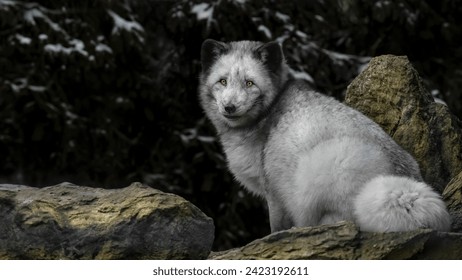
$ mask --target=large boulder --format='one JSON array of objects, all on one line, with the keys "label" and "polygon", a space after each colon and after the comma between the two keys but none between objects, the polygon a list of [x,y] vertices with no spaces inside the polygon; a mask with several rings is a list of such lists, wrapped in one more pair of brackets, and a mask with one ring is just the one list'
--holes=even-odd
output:
[{"label": "large boulder", "polygon": [[448,208],[448,210],[452,218],[452,231],[462,232],[462,170],[458,175],[451,180],[448,185],[445,189],[443,193],[443,197]]},{"label": "large boulder", "polygon": [[214,236],[214,222],[192,204],[178,196],[161,192],[136,182],[128,187],[121,189],[102,189],[78,186],[67,183],[63,183],[58,185],[39,189],[30,187],[13,185],[0,185],[0,259],[205,259],[210,252]]},{"label": "large boulder", "polygon": [[365,114],[379,124],[398,143],[415,157],[421,168],[422,174],[425,180],[441,193],[448,182],[462,171],[462,124],[455,116],[451,114],[447,106],[436,102],[423,85],[418,73],[412,66],[407,57],[386,55],[373,58],[366,69],[348,86],[345,103]]},{"label": "large boulder", "polygon": [[361,232],[352,222],[341,222],[337,224],[303,228],[296,228],[271,234],[261,239],[256,240],[240,248],[219,252],[212,253],[209,258],[216,260],[220,259],[243,260],[253,259],[264,260],[275,260],[288,259],[292,260],[303,259],[325,259],[344,260],[365,259],[369,260],[386,259],[462,259],[462,234],[456,233],[445,233],[422,229],[408,232],[388,233],[377,233]]}]

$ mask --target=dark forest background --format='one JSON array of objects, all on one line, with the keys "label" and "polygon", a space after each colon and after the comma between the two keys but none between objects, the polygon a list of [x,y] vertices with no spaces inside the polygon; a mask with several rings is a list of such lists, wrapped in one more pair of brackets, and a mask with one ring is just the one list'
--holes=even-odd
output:
[{"label": "dark forest background", "polygon": [[212,126],[204,117],[197,100],[197,86],[200,69],[200,46],[205,38],[227,41],[248,39],[265,41],[276,40],[282,43],[293,75],[307,80],[314,88],[342,100],[347,86],[367,64],[370,57],[385,54],[407,55],[421,75],[429,90],[437,98],[445,102],[456,116],[462,117],[462,5],[456,0],[429,1],[413,0],[318,0],[308,1],[234,0],[208,1],[104,0],[71,0],[27,1],[0,0],[0,183],[23,184],[40,187],[65,181],[97,187],[116,188],[127,186],[130,182],[139,181],[164,191],[178,194],[191,201],[215,221],[216,235],[214,251],[242,245],[269,232],[266,210],[262,201],[251,196],[235,183],[226,168],[226,162]]}]

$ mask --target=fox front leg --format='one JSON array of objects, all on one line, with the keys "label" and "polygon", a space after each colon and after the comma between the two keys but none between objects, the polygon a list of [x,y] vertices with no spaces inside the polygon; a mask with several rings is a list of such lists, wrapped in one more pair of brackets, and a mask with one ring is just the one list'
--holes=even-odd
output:
[{"label": "fox front leg", "polygon": [[282,203],[281,203],[276,199],[269,197],[271,198],[267,198],[267,202],[268,206],[270,223],[271,232],[273,233],[279,231],[289,229],[294,226],[293,222],[287,211],[284,208]]}]

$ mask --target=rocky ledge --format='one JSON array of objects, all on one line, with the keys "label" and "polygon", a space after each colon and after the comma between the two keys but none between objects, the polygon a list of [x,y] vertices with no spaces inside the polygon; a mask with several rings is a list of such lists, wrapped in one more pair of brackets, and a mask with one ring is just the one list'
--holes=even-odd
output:
[{"label": "rocky ledge", "polygon": [[288,230],[274,233],[261,239],[256,240],[240,248],[230,250],[223,252],[212,253],[209,259],[225,259],[238,260],[249,259],[270,260],[281,259],[300,260],[304,259],[329,260],[347,260],[364,259],[368,260],[387,259],[462,259],[462,234],[437,232],[423,229],[409,232],[389,233],[378,233],[360,232],[354,224],[349,222],[341,222],[337,224],[306,228],[295,228]]},{"label": "rocky ledge", "polygon": [[214,228],[213,221],[192,204],[178,196],[161,192],[136,182],[126,188],[109,190],[79,186],[67,183],[62,184],[39,189],[24,186],[0,185],[0,259],[203,259],[208,256],[214,239]]},{"label": "rocky ledge", "polygon": [[41,189],[14,185],[0,185],[0,259],[204,259],[208,257],[212,259],[462,259],[462,181],[462,126],[460,121],[450,113],[445,105],[435,102],[423,85],[419,76],[406,57],[383,56],[372,59],[369,65],[348,87],[345,103],[357,109],[377,122],[404,148],[414,155],[420,165],[425,180],[441,193],[452,217],[452,233],[446,233],[423,229],[410,232],[396,233],[374,233],[362,232],[352,223],[344,222],[333,225],[305,228],[296,228],[272,234],[242,247],[223,252],[215,252],[209,255],[214,237],[213,221],[192,204],[178,196],[164,193],[136,182],[127,188],[113,190],[89,188],[66,183]]}]

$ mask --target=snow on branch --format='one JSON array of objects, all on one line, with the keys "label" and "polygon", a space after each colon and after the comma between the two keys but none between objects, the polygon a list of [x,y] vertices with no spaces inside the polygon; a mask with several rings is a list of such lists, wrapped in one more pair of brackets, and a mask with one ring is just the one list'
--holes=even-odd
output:
[{"label": "snow on branch", "polygon": [[122,30],[127,32],[131,32],[135,34],[140,41],[140,42],[144,42],[144,38],[138,33],[144,33],[144,29],[138,22],[134,21],[130,21],[123,18],[111,10],[108,10],[108,13],[112,18],[114,22],[114,26],[112,30],[112,34],[117,34],[121,32]]}]

